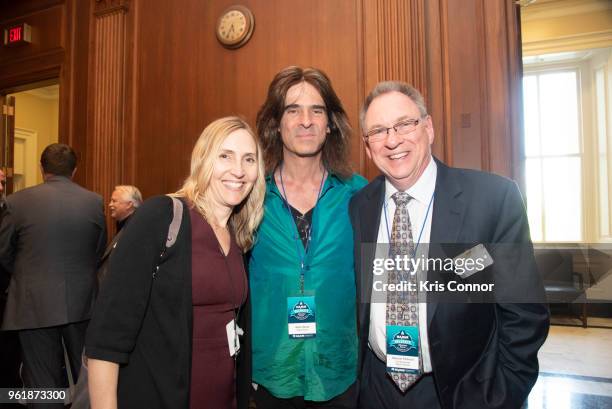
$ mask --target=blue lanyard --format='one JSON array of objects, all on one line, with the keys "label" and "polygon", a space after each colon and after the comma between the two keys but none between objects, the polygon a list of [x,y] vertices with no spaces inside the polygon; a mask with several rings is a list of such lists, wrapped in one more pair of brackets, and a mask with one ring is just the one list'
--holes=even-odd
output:
[{"label": "blue lanyard", "polygon": [[[425,216],[418,238],[413,255],[412,254],[413,259],[416,256],[417,252],[425,225],[427,221],[431,206],[435,195],[435,190],[429,202]],[[390,230],[389,230],[387,214],[387,200],[385,200],[384,205],[384,212],[386,228],[388,235],[388,243],[391,244]]]},{"label": "blue lanyard", "polygon": [[314,221],[315,213],[321,194],[323,185],[327,171],[324,170],[317,196],[317,200],[313,209],[312,218],[307,234],[307,240],[303,254],[300,250],[299,240],[300,240],[298,227],[291,211],[285,188],[282,174],[283,164],[281,163],[279,172],[283,196],[283,200],[293,225],[297,234],[295,237],[296,250],[300,261],[300,289],[302,296],[304,293],[304,284],[305,280],[304,265],[305,259],[309,251]]}]

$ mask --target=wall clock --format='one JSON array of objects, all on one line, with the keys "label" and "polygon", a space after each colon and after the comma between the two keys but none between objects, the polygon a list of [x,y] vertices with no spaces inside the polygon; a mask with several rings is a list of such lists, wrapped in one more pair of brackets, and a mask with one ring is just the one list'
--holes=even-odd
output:
[{"label": "wall clock", "polygon": [[221,14],[218,20],[216,30],[216,35],[218,40],[224,47],[233,49],[241,47],[248,42],[253,32],[255,23],[253,14],[247,7],[236,5],[228,8]]}]

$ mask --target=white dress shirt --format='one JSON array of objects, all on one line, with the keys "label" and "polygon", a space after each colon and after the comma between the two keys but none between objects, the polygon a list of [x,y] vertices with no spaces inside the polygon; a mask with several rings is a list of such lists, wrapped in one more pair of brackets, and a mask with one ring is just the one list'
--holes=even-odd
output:
[{"label": "white dress shirt", "polygon": [[[421,250],[427,249],[430,238],[434,195],[437,173],[437,165],[431,156],[430,161],[423,173],[416,183],[406,191],[413,199],[409,201],[407,207],[412,228],[414,244],[419,246],[417,253],[422,254]],[[386,363],[386,302],[380,302],[380,291],[375,301],[375,292],[373,288],[370,316],[369,346],[379,359]],[[387,179],[385,185],[384,204],[382,208],[377,243],[388,245],[396,206],[391,196],[398,191]],[[432,372],[427,329],[427,303],[419,303],[419,329],[421,353],[423,365],[424,373]],[[376,258],[388,258],[388,246],[377,246]],[[381,276],[375,276],[374,279],[380,279]],[[426,275],[426,271],[421,273]]]}]

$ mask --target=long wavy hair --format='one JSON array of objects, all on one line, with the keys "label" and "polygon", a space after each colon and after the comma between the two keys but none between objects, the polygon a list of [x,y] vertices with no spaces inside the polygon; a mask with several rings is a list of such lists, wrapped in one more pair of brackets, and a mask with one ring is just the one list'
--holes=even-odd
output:
[{"label": "long wavy hair", "polygon": [[257,178],[250,193],[244,201],[234,208],[229,220],[230,225],[234,233],[237,244],[245,253],[254,243],[254,233],[263,216],[263,203],[265,195],[265,174],[263,156],[261,147],[253,131],[245,121],[238,117],[230,116],[215,120],[206,127],[196,142],[191,157],[190,173],[182,186],[173,196],[187,198],[198,212],[210,223],[213,217],[213,202],[210,198],[210,185],[214,169],[214,163],[217,158],[222,144],[226,137],[233,132],[242,129],[246,130],[253,138],[257,147]]},{"label": "long wavy hair", "polygon": [[322,157],[323,163],[327,170],[344,179],[350,177],[352,171],[349,161],[351,129],[347,115],[338,97],[332,87],[331,81],[323,71],[315,68],[302,68],[295,66],[290,66],[277,74],[269,85],[267,97],[265,102],[258,112],[256,124],[259,138],[262,144],[267,174],[272,173],[283,159],[283,144],[279,129],[281,120],[285,110],[285,99],[289,88],[299,83],[306,82],[313,86],[320,94],[326,106],[328,121],[330,132],[326,137],[322,150]]}]

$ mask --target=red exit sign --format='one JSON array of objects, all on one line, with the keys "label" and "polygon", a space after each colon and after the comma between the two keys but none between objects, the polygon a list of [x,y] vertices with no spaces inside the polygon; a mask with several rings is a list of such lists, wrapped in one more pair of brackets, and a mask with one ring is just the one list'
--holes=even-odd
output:
[{"label": "red exit sign", "polygon": [[26,44],[31,42],[31,26],[25,23],[22,23],[17,25],[11,26],[4,30],[4,44],[7,46]]}]

